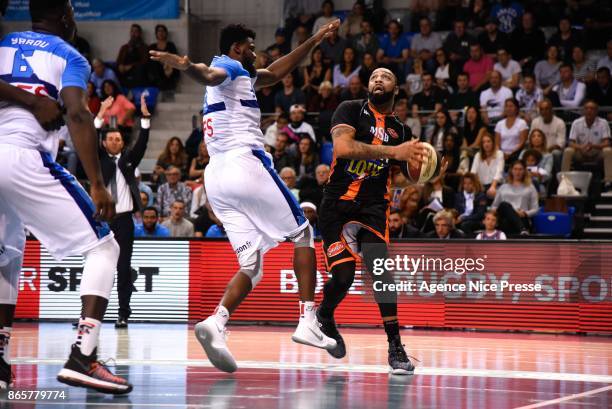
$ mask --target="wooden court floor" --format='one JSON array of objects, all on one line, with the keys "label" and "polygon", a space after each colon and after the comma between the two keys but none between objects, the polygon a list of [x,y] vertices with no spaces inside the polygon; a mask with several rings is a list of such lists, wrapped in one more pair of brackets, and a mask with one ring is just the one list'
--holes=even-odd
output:
[{"label": "wooden court floor", "polygon": [[[347,357],[336,361],[325,352],[293,343],[290,339],[292,329],[287,327],[230,326],[229,344],[239,364],[239,370],[233,374],[225,374],[211,367],[192,333],[192,327],[185,324],[131,324],[126,330],[115,330],[111,324],[105,324],[101,335],[100,358],[115,357],[110,363],[116,372],[128,377],[135,387],[129,396],[113,397],[74,388],[67,389],[68,401],[15,401],[2,394],[0,406],[10,408],[66,407],[143,408],[298,408],[369,408],[491,408],[495,409],[518,408],[612,408],[612,337],[541,334],[492,333],[457,331],[402,330],[402,337],[409,354],[420,360],[414,376],[390,376],[387,371],[386,339],[382,329],[341,329],[347,343]],[[16,385],[19,390],[61,388],[55,377],[63,362],[76,335],[69,323],[16,323],[11,343]]]}]

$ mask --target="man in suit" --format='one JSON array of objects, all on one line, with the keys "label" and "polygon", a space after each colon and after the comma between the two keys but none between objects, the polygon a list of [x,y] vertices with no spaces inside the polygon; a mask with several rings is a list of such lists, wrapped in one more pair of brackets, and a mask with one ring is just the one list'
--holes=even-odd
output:
[{"label": "man in suit", "polygon": [[[102,131],[102,145],[99,150],[99,155],[104,183],[111,194],[116,204],[116,215],[110,226],[120,247],[120,254],[117,265],[117,287],[119,306],[118,319],[115,324],[115,328],[126,328],[129,317],[131,313],[130,304],[131,295],[134,290],[131,263],[134,235],[134,224],[132,216],[134,212],[142,210],[140,194],[135,176],[135,169],[140,163],[145,153],[149,139],[150,115],[143,97],[141,101],[141,109],[142,113],[140,134],[132,149],[126,147],[124,137],[118,129],[106,129]],[[95,124],[97,128],[101,127],[102,123],[96,119]]]},{"label": "man in suit", "polygon": [[456,192],[454,209],[458,212],[459,216],[457,222],[459,228],[469,236],[472,237],[475,230],[481,229],[481,223],[487,209],[487,198],[476,175],[472,173],[466,173],[462,179],[460,192]]}]

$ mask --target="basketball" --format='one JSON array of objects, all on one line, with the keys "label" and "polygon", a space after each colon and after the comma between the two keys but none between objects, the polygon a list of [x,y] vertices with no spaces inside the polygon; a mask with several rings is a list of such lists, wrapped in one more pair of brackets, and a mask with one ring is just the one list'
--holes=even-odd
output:
[{"label": "basketball", "polygon": [[401,166],[402,173],[410,182],[417,183],[424,183],[439,175],[441,164],[441,158],[439,154],[431,144],[424,142],[422,143],[427,150],[427,154],[423,161],[419,167],[413,167],[407,162],[403,162]]}]

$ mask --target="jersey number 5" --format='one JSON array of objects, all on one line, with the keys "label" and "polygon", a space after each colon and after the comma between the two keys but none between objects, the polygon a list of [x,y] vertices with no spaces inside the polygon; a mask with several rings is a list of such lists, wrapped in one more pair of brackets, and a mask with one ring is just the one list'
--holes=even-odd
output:
[{"label": "jersey number 5", "polygon": [[212,137],[214,132],[212,124],[212,118],[209,118],[205,120],[203,124],[203,133],[205,136]]}]

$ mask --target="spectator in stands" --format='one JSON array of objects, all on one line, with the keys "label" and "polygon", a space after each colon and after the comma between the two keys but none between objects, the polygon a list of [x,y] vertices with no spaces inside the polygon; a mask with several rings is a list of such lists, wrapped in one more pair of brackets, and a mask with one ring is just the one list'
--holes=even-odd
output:
[{"label": "spectator in stands", "polygon": [[502,151],[507,162],[512,162],[518,158],[522,149],[523,149],[527,140],[528,132],[529,127],[525,121],[519,117],[519,106],[517,101],[513,98],[508,98],[504,104],[504,118],[498,122],[495,127],[495,132],[496,142]]},{"label": "spectator in stands", "polygon": [[89,80],[94,84],[96,92],[98,96],[103,96],[103,83],[107,80],[113,81],[115,84],[119,84],[119,81],[113,70],[105,65],[100,59],[94,58],[92,62],[92,71]]},{"label": "spectator in stands", "polygon": [[399,210],[391,210],[389,214],[388,222],[389,230],[389,236],[396,239],[411,238],[417,238],[421,235],[418,229],[410,224],[406,223]]},{"label": "spectator in stands", "polygon": [[558,26],[558,31],[549,39],[549,46],[554,46],[558,48],[559,52],[559,59],[569,63],[572,57],[572,51],[575,46],[584,44],[584,39],[582,31],[572,28],[571,22],[569,16],[565,16],[560,19]]},{"label": "spectator in stands", "polygon": [[333,91],[332,83],[328,81],[325,81],[320,84],[319,88],[318,93],[311,97],[308,102],[308,112],[328,112],[333,113],[339,104],[337,95]]},{"label": "spectator in stands", "polygon": [[493,17],[489,17],[486,22],[485,31],[481,32],[478,37],[478,41],[482,48],[483,53],[491,58],[495,58],[496,55],[499,48],[503,48],[508,49],[509,39],[506,34],[498,30],[498,23],[497,19]]},{"label": "spectator in stands", "polygon": [[459,134],[459,138],[461,142],[461,146],[466,150],[469,156],[473,156],[480,146],[482,137],[487,133],[487,129],[483,121],[479,110],[475,105],[467,107],[462,127],[460,127]]},{"label": "spectator in stands", "polygon": [[371,21],[367,20],[363,20],[361,23],[361,32],[353,36],[351,41],[352,47],[357,51],[358,59],[362,60],[366,52],[370,54],[375,57],[380,47],[379,43],[378,38],[374,32],[373,27]]},{"label": "spectator in stands", "polygon": [[205,235],[206,238],[226,238],[227,234],[224,228],[222,223],[214,213],[209,201],[205,205],[207,210],[209,219],[212,223],[207,231]]},{"label": "spectator in stands", "polygon": [[294,167],[285,167],[280,170],[279,175],[287,187],[291,192],[294,195],[295,199],[299,201],[300,197],[300,191],[296,188],[297,180],[297,174]]},{"label": "spectator in stands", "polygon": [[329,0],[324,0],[321,6],[321,13],[322,15],[318,17],[315,21],[313,25],[312,34],[317,33],[320,29],[322,27],[338,19],[333,15],[334,11],[334,5],[333,1]]},{"label": "spectator in stands", "polygon": [[523,76],[523,80],[520,88],[516,93],[516,98],[519,104],[520,110],[522,111],[522,115],[529,123],[537,114],[538,103],[543,100],[544,97],[541,89],[537,87],[535,79],[532,73],[527,73]]},{"label": "spectator in stands", "polygon": [[[546,136],[542,130],[538,129],[533,129],[529,135],[529,140],[526,149],[522,151],[519,158],[524,160],[534,183],[536,190],[541,191],[539,188],[540,186],[544,187],[549,181],[553,173],[554,158],[547,148],[547,143]],[[542,193],[546,193],[546,189],[542,189]]]},{"label": "spectator in stands", "polygon": [[360,76],[353,76],[350,81],[347,88],[343,90],[340,94],[340,102],[348,100],[364,99],[367,98],[367,93],[359,77]]},{"label": "spectator in stands", "polygon": [[[470,87],[469,74],[463,72],[457,75],[457,88],[455,92],[448,97],[448,106],[450,110],[461,110],[471,106],[478,106],[478,99],[475,92]],[[451,117],[455,116],[454,120],[458,114],[454,113],[455,115],[451,114]]]},{"label": "spectator in stands", "polygon": [[321,164],[316,167],[315,172],[314,179],[310,177],[301,177],[296,186],[299,188],[301,200],[311,202],[317,206],[321,203],[323,193],[323,189],[329,178],[330,168],[327,164]]},{"label": "spectator in stands", "polygon": [[141,26],[137,24],[132,24],[130,31],[130,38],[129,42],[121,47],[116,61],[120,80],[122,85],[128,88],[139,87],[147,85],[146,67],[149,60],[147,47],[142,38],[142,30]]},{"label": "spectator in stands", "polygon": [[454,217],[451,211],[447,210],[440,210],[434,215],[433,220],[435,230],[427,234],[425,237],[430,238],[446,239],[459,238],[465,238],[465,234],[460,230],[455,227]]},{"label": "spectator in stands", "polygon": [[579,45],[575,45],[572,50],[572,65],[574,73],[574,78],[579,81],[587,83],[593,81],[595,77],[596,67],[596,61],[592,59],[586,59],[584,48]]},{"label": "spectator in stands", "polygon": [[513,94],[510,89],[502,85],[502,78],[500,73],[496,71],[493,71],[490,76],[490,87],[482,92],[480,96],[480,104],[482,111],[484,122],[490,124],[494,123],[500,119],[504,113],[504,105],[506,100],[513,98]]},{"label": "spectator in stands", "polygon": [[412,116],[408,115],[409,111],[407,102],[404,100],[397,102],[394,111],[396,116],[402,123],[410,128],[413,137],[419,139],[421,138],[421,123],[418,117],[418,115],[413,112]]},{"label": "spectator in stands", "polygon": [[411,54],[414,59],[419,58],[423,63],[425,68],[429,71],[433,71],[435,64],[434,58],[434,53],[437,49],[442,48],[442,40],[440,36],[437,32],[433,32],[432,29],[431,22],[428,17],[422,17],[419,21],[419,32],[411,39]]},{"label": "spectator in stands", "polygon": [[488,83],[494,64],[492,58],[487,55],[482,53],[482,49],[480,44],[472,44],[470,47],[470,59],[463,65],[463,71],[468,74],[469,84],[473,91],[477,92],[484,88],[484,86]]},{"label": "spectator in stands", "polygon": [[518,234],[525,235],[529,233],[530,223],[530,218],[538,212],[538,194],[531,182],[531,179],[525,165],[522,161],[518,160],[511,165],[508,175],[507,183],[503,184],[498,190],[494,200],[492,206],[497,212],[500,229],[507,234]]},{"label": "spectator in stands", "polygon": [[523,7],[519,1],[504,0],[500,0],[500,2],[494,5],[491,10],[491,16],[495,18],[499,23],[499,30],[503,33],[509,34],[515,31],[522,16],[524,12]]},{"label": "spectator in stands", "polygon": [[152,182],[160,184],[164,182],[163,177],[170,166],[176,167],[179,171],[179,180],[186,176],[189,164],[187,155],[183,144],[180,138],[174,136],[168,140],[163,151],[159,156],[152,177]]},{"label": "spectator in stands", "polygon": [[159,221],[159,215],[158,211],[156,207],[151,206],[144,209],[142,219],[142,224],[135,225],[134,234],[135,237],[170,237],[170,233],[167,228],[158,223]]},{"label": "spectator in stands", "polygon": [[282,80],[283,88],[277,91],[275,97],[275,104],[277,112],[281,111],[282,112],[288,113],[292,105],[300,104],[305,106],[306,102],[306,99],[304,94],[301,89],[295,87],[293,74],[289,73]]},{"label": "spectator in stands", "polygon": [[286,31],[282,28],[278,28],[275,32],[275,42],[266,48],[266,52],[271,49],[276,47],[283,55],[287,54],[292,50],[291,45],[287,40],[287,35]]},{"label": "spectator in stands", "polygon": [[351,47],[346,47],[343,52],[343,56],[342,61],[338,64],[334,65],[333,72],[333,85],[339,95],[342,88],[347,87],[349,82],[352,77],[358,77],[358,73],[361,67],[356,60],[355,50]]},{"label": "spectator in stands", "polygon": [[522,68],[529,71],[533,70],[536,62],[543,58],[546,46],[546,39],[544,33],[540,28],[536,26],[533,13],[528,11],[523,14],[520,27],[514,31],[510,37],[511,52]]},{"label": "spectator in stands", "polygon": [[329,66],[324,63],[323,58],[323,54],[319,46],[313,49],[311,56],[311,63],[307,67],[303,68],[303,72],[304,84],[302,88],[303,90],[308,96],[317,95],[320,84],[325,81],[331,81],[332,77],[332,72]]},{"label": "spectator in stands", "polygon": [[256,91],[256,98],[262,114],[271,114],[276,112],[276,95],[274,87],[268,86],[270,87],[263,87]]},{"label": "spectator in stands", "polygon": [[434,228],[432,217],[435,213],[444,208],[449,209],[454,207],[455,191],[450,187],[445,184],[445,175],[442,171],[440,175],[425,183],[423,187],[419,213],[417,217],[417,225],[422,232],[431,232]]},{"label": "spectator in stands", "polygon": [[274,163],[275,168],[277,172],[286,167],[296,168],[296,160],[295,156],[288,148],[290,141],[289,137],[286,131],[280,130],[277,134],[277,139],[275,144],[275,148],[273,153]]},{"label": "spectator in stands", "polygon": [[203,111],[200,111],[199,115],[192,115],[192,131],[185,143],[185,152],[187,155],[187,163],[191,163],[191,160],[197,156],[198,156],[200,144],[204,139],[202,127],[203,127],[202,114]]},{"label": "spectator in stands", "polygon": [[292,105],[290,108],[290,122],[288,126],[291,131],[300,138],[305,135],[311,138],[312,141],[316,143],[316,138],[315,133],[313,127],[309,123],[305,122],[305,110],[304,106],[300,105]]},{"label": "spectator in stands", "polygon": [[559,58],[559,52],[557,46],[551,45],[547,48],[546,55],[546,59],[537,62],[534,69],[534,73],[537,85],[542,89],[544,95],[548,95],[554,85],[556,85],[560,80],[560,74],[559,70],[563,62]]},{"label": "spectator in stands", "polygon": [[610,73],[612,73],[612,39],[610,39],[607,43],[606,51],[607,55],[599,59],[597,66],[598,69],[603,67],[607,67]]},{"label": "spectator in stands", "polygon": [[404,79],[404,67],[410,55],[410,43],[406,37],[402,35],[402,27],[400,23],[394,20],[393,20],[388,23],[387,32],[380,42],[380,47],[376,54],[377,62],[381,65],[392,70],[396,75],[398,79]]},{"label": "spectator in stands", "polygon": [[[300,24],[294,31],[292,37],[291,46],[291,50],[293,50],[303,43],[310,37],[310,33],[306,25]],[[308,61],[308,59],[304,60]]]},{"label": "spectator in stands", "polygon": [[469,12],[466,21],[466,25],[469,30],[473,30],[480,29],[485,26],[487,18],[489,17],[489,9],[486,0],[474,0],[470,2]]},{"label": "spectator in stands", "polygon": [[570,171],[572,164],[581,164],[585,162],[596,162],[600,165],[603,161],[604,173],[604,181],[606,184],[606,189],[609,189],[612,182],[612,153],[610,127],[606,120],[598,116],[598,106],[595,101],[589,100],[584,104],[584,115],[573,122],[570,130],[569,141],[569,146],[564,150],[561,171]]},{"label": "spectator in stands", "polygon": [[503,151],[499,150],[494,138],[490,134],[486,133],[481,137],[480,148],[474,158],[472,165],[471,172],[477,175],[479,180],[483,186],[488,198],[493,199],[496,194],[498,186],[503,182],[503,172],[505,163]]},{"label": "spectator in stands", "polygon": [[457,129],[454,125],[447,110],[441,110],[434,113],[435,123],[431,137],[428,142],[439,152],[442,152],[444,148],[444,141],[446,136],[449,135],[456,139],[458,138],[458,133]]},{"label": "spectator in stands", "polygon": [[191,208],[190,209],[189,215],[192,220],[194,228],[194,237],[204,237],[212,223],[208,215],[208,210],[206,207],[207,197],[204,185],[201,185],[193,191]]},{"label": "spectator in stands", "polygon": [[268,57],[269,55],[270,63],[271,63],[277,60],[284,55],[279,47],[275,45],[273,45],[266,50]]},{"label": "spectator in stands", "polygon": [[453,31],[447,35],[443,45],[444,49],[449,56],[449,60],[461,67],[467,61],[470,55],[470,44],[475,43],[475,38],[466,32],[466,23],[462,20],[456,20],[453,25]]},{"label": "spectator in stands", "polygon": [[204,177],[204,171],[210,160],[210,156],[209,156],[205,142],[201,142],[198,151],[198,156],[192,159],[189,171],[188,179],[196,183],[203,183]]},{"label": "spectator in stands", "polygon": [[304,213],[304,215],[309,222],[313,230],[314,239],[321,239],[321,235],[320,231],[318,227],[318,220],[317,207],[313,202],[303,201],[300,206]]},{"label": "spectator in stands", "polygon": [[486,213],[482,222],[484,226],[484,231],[480,232],[476,237],[476,240],[506,240],[506,236],[504,232],[497,229],[498,220],[497,219],[497,214],[495,210],[490,210],[486,212]]},{"label": "spectator in stands", "polygon": [[556,115],[554,115],[552,102],[548,99],[544,99],[538,105],[540,115],[533,120],[531,124],[531,132],[538,129],[544,133],[547,144],[547,151],[553,154],[554,166],[555,170],[560,168],[562,152],[566,145],[566,126],[564,121]]},{"label": "spectator in stands", "polygon": [[461,176],[469,171],[469,159],[467,155],[462,154],[461,147],[456,134],[449,133],[444,136],[443,143],[443,148],[440,154],[441,154],[442,160],[446,162],[445,182],[454,190],[458,189]]},{"label": "spectator in stands", "polygon": [[500,73],[502,77],[502,84],[506,87],[512,89],[518,88],[521,71],[521,67],[518,62],[514,60],[506,48],[500,47],[497,52],[497,63],[494,64],[494,70]]},{"label": "spectator in stands", "polygon": [[339,64],[342,60],[343,55],[343,51],[347,45],[347,41],[339,37],[337,31],[333,31],[321,42],[320,47],[323,53],[323,60],[325,64],[330,65]]},{"label": "spectator in stands", "polygon": [[[142,176],[140,171],[137,167],[135,170],[135,178],[139,191],[146,194],[147,201],[143,203],[142,209],[143,208],[155,205],[154,204],[154,195],[152,190],[147,183],[142,182]],[[141,197],[142,200],[142,194]]]},{"label": "spectator in stands", "polygon": [[101,106],[101,101],[96,92],[95,86],[93,82],[89,81],[87,84],[87,104],[90,111],[94,116],[98,114]]},{"label": "spectator in stands", "polygon": [[[587,86],[587,98],[595,101],[600,106],[604,106],[608,107],[612,106],[612,87],[610,81],[610,70],[607,66],[603,66],[597,69],[596,80]],[[603,116],[607,116],[608,120],[612,120],[612,112],[609,112]]]},{"label": "spectator in stands", "polygon": [[454,62],[449,60],[443,48],[440,48],[435,51],[435,64],[436,68],[434,76],[437,87],[448,92],[452,92],[458,73]]},{"label": "spectator in stands", "polygon": [[345,38],[351,38],[357,36],[362,30],[362,23],[364,19],[365,6],[363,0],[357,0],[353,5],[352,10],[347,16],[341,25],[339,29],[340,35]]},{"label": "spectator in stands", "polygon": [[468,236],[473,237],[473,232],[481,228],[481,221],[486,211],[488,203],[477,175],[470,173],[466,173],[462,178],[460,185],[461,187],[455,198],[455,208],[459,214],[458,219],[458,224],[460,229],[465,232]]},{"label": "spectator in stands", "polygon": [[[155,61],[150,60],[148,72],[152,80],[153,85],[163,91],[168,91],[168,93],[164,92],[164,95],[172,95],[172,93],[176,88],[180,75],[179,71],[165,64]],[[178,54],[176,46],[173,42],[168,40],[168,30],[166,26],[162,24],[156,24],[155,31],[156,42],[149,45],[149,50]]]},{"label": "spectator in stands", "polygon": [[305,176],[314,177],[316,168],[320,163],[319,156],[316,150],[316,144],[309,136],[305,135],[300,138],[297,151],[297,175],[300,179]]},{"label": "spectator in stands", "polygon": [[265,145],[272,147],[276,146],[277,140],[277,136],[279,132],[289,125],[289,117],[286,113],[281,113],[276,116],[276,121],[269,126],[266,130],[264,137]]},{"label": "spectator in stands", "polygon": [[560,82],[553,87],[551,91],[555,92],[559,100],[560,105],[567,108],[577,108],[581,105],[586,93],[586,88],[585,84],[575,79],[573,71],[573,66],[569,64],[562,64],[560,68]]},{"label": "spectator in stands", "polygon": [[443,91],[433,85],[433,76],[429,73],[424,73],[422,77],[423,81],[423,90],[412,97],[412,103],[413,111],[430,111],[420,115],[423,126],[426,123],[428,118],[433,117],[435,111],[441,109],[445,102],[445,95]]},{"label": "spectator in stands", "polygon": [[78,33],[78,30],[77,30],[71,43],[78,52],[89,62],[91,61],[91,47],[88,41]]},{"label": "spectator in stands", "polygon": [[[117,127],[129,135],[134,124],[134,115],[136,108],[134,104],[127,99],[124,95],[119,92],[118,85],[110,80],[106,80],[103,84],[102,102],[100,109],[96,115],[97,119],[102,121],[105,126]],[[117,118],[114,124],[112,118]]]},{"label": "spectator in stands", "polygon": [[178,200],[183,202],[186,208],[191,208],[192,191],[186,184],[180,181],[181,175],[180,169],[175,166],[171,165],[166,168],[165,174],[167,182],[160,186],[157,192],[157,206],[160,211],[161,218],[164,219],[170,215],[171,208],[172,204]]},{"label": "spectator in stands", "polygon": [[189,221],[185,219],[185,203],[180,200],[176,200],[171,207],[170,217],[161,224],[170,231],[170,237],[194,237],[194,225]]}]

